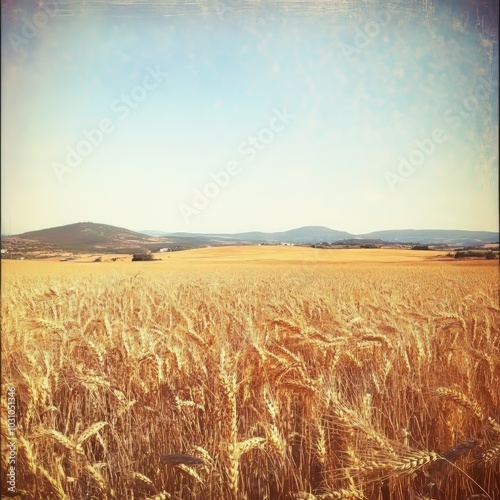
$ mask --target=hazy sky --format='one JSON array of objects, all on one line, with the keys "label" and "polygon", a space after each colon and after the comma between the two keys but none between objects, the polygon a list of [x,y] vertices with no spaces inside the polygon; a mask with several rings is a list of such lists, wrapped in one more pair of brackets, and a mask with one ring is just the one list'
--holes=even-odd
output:
[{"label": "hazy sky", "polygon": [[372,1],[315,3],[278,2],[212,1],[191,3],[111,2],[2,2],[2,233],[16,233],[88,220],[130,228],[199,232],[275,231],[306,225],[322,225],[355,233],[402,228],[498,230],[498,33],[484,33],[461,13],[415,6],[414,10],[387,7]]}]

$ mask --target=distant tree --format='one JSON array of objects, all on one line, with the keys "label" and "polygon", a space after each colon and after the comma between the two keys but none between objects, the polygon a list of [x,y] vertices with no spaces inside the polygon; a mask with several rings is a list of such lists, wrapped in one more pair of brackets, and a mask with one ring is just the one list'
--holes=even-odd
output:
[{"label": "distant tree", "polygon": [[153,254],[149,253],[143,253],[139,254],[134,254],[132,260],[133,261],[153,261],[158,259],[154,259]]}]

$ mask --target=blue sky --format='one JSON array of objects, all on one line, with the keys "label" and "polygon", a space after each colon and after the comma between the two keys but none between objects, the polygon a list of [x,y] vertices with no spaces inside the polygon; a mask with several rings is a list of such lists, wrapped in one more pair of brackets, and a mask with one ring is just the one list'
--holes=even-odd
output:
[{"label": "blue sky", "polygon": [[[299,15],[293,0],[272,9],[265,3],[243,2],[219,16],[215,2],[191,4],[191,14],[183,4],[157,5],[145,2],[106,6],[94,1],[77,6],[63,1],[36,4],[25,2],[6,3],[2,31],[2,232],[15,233],[83,221],[106,223],[134,229],[204,232],[275,231],[306,225],[322,225],[355,233],[402,228],[498,230],[498,36],[477,32],[474,21],[439,9],[403,13],[360,1],[358,10],[341,11],[311,2],[309,16]],[[78,165],[69,164],[68,151],[83,151]],[[234,173],[220,174],[231,163]],[[91,132],[104,124],[105,133]],[[411,167],[397,171],[406,160]],[[224,185],[214,186],[214,175]],[[89,143],[88,134],[99,144]]]}]

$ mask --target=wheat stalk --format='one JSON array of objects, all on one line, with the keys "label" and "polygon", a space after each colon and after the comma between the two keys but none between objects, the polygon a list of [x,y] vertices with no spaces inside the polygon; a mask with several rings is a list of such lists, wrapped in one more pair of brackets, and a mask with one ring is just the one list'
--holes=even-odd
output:
[{"label": "wheat stalk", "polygon": [[101,493],[104,493],[106,490],[106,481],[104,477],[98,469],[106,465],[107,464],[100,465],[102,464],[93,464],[93,465],[89,463],[85,465],[84,469],[90,476]]},{"label": "wheat stalk", "polygon": [[490,465],[494,462],[500,460],[500,442],[499,442],[494,445],[485,451],[483,452],[482,457],[484,463],[488,465]]},{"label": "wheat stalk", "polygon": [[321,494],[315,497],[319,500],[332,500],[353,499],[362,499],[360,500],[366,499],[364,495],[361,491],[354,489],[339,489],[339,490],[327,493]]},{"label": "wheat stalk", "polygon": [[481,422],[485,420],[485,416],[483,411],[478,403],[472,401],[468,398],[463,393],[448,388],[442,387],[434,389],[434,393],[440,397],[447,399],[462,407],[466,409],[474,415]]},{"label": "wheat stalk", "polygon": [[181,464],[174,466],[179,470],[184,474],[194,479],[199,483],[203,483],[203,480],[195,469],[184,464]]},{"label": "wheat stalk", "polygon": [[96,434],[109,423],[105,422],[96,422],[89,427],[78,436],[76,443],[77,447],[81,447],[88,440],[94,435]]},{"label": "wheat stalk", "polygon": [[391,475],[396,474],[410,474],[425,466],[435,462],[441,458],[437,453],[424,451],[422,452],[416,452],[402,458],[401,460],[391,463]]},{"label": "wheat stalk", "polygon": [[69,500],[69,498],[66,494],[60,482],[53,478],[45,468],[41,466],[38,466],[38,471],[40,472],[43,479],[45,483],[48,487],[51,492],[51,498],[58,500]]}]

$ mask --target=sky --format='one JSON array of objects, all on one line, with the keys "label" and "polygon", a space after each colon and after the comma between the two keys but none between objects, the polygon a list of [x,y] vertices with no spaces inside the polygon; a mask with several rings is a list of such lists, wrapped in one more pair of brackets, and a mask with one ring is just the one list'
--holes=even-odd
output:
[{"label": "sky", "polygon": [[385,229],[454,229],[498,231],[498,34],[486,25],[479,9],[474,17],[448,5],[454,2],[375,2],[370,0],[327,2],[200,0],[191,2],[111,1],[2,1],[1,172],[2,234],[11,234],[85,221],[109,224],[136,230],[207,232],[280,231],[307,225],[321,225],[358,234]]}]

